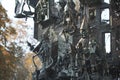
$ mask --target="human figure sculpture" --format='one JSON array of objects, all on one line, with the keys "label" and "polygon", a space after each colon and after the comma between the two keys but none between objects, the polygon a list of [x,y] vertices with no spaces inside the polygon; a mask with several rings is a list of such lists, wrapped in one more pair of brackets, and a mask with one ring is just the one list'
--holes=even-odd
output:
[{"label": "human figure sculpture", "polygon": [[77,14],[76,16],[77,11],[75,9],[75,3],[71,0],[69,2],[68,0],[64,8],[64,15],[63,20],[63,24],[67,26],[67,29],[70,33],[70,30],[74,30],[71,32],[75,32],[77,28],[76,23],[77,16],[76,18]]}]

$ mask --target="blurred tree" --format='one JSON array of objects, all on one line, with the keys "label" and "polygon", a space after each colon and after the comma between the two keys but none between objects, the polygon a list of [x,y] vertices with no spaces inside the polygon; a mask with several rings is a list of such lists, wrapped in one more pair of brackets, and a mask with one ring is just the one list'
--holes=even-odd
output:
[{"label": "blurred tree", "polygon": [[7,46],[6,45],[7,39],[11,38],[12,36],[16,34],[16,30],[12,27],[11,27],[10,23],[11,24],[10,18],[9,20],[8,17],[6,13],[6,11],[2,6],[0,3],[0,39],[1,45]]},{"label": "blurred tree", "polygon": [[21,58],[22,60],[22,56],[23,52],[21,47],[17,46],[17,45],[14,41],[15,38],[17,34],[16,29],[11,26],[12,21],[8,18],[6,11],[0,3],[0,80],[25,80],[26,78],[28,73],[23,64]]},{"label": "blurred tree", "polygon": [[7,80],[11,79],[12,75],[13,77],[15,67],[17,66],[15,66],[16,58],[13,56],[15,55],[12,55],[7,51],[6,50],[3,46],[0,46],[0,79],[3,80]]},{"label": "blurred tree", "polygon": [[[27,54],[24,59],[24,64],[27,69],[29,72],[27,79],[27,80],[31,80],[32,79],[32,75],[35,71],[36,69],[33,63],[33,56],[35,56],[37,54],[30,52],[28,53]],[[35,63],[39,70],[40,69],[42,68],[42,63],[39,57],[37,55],[34,59]]]}]

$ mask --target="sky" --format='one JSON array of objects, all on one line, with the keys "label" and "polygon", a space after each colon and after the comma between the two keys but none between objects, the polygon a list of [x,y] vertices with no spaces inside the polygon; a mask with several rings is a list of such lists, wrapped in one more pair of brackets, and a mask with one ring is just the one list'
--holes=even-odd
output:
[{"label": "sky", "polygon": [[[34,22],[32,18],[28,18],[27,21],[24,19],[26,18],[20,19],[19,17],[19,19],[14,17],[15,15],[14,11],[15,7],[15,0],[0,0],[3,6],[7,11],[8,16],[10,19],[14,21],[18,20],[22,20],[26,22],[30,25],[33,26],[34,26]],[[7,4],[6,5],[6,3],[7,3]]]},{"label": "sky", "polygon": [[[14,13],[15,0],[0,0],[2,4],[7,11],[8,16],[13,19],[15,14]],[[6,3],[7,3],[7,4],[6,5]]]},{"label": "sky", "polygon": [[[27,32],[26,38],[22,39],[24,42],[24,44],[20,43],[22,44],[19,43],[20,46],[24,46],[23,49],[27,51],[25,52],[29,51],[29,47],[28,49],[27,44],[25,41],[29,41],[29,42],[34,44],[38,41],[33,38],[34,32],[34,22],[32,18],[28,18],[26,22],[25,18],[20,19],[19,17],[19,19],[14,17],[15,15],[14,11],[15,7],[15,0],[0,0],[0,2],[1,2],[3,6],[7,11],[8,17],[13,21],[12,25],[13,24],[12,26],[14,27],[14,23],[15,24],[17,20],[22,20],[27,23],[25,24],[29,26],[29,27],[25,29],[24,27],[20,27],[26,30]],[[17,43],[20,41],[17,39],[16,42]],[[7,3],[7,4],[6,5],[6,3]]]},{"label": "sky", "polygon": [[[15,0],[1,0],[1,2],[3,6],[7,11],[8,17],[13,20],[19,20],[16,18],[14,18],[15,14],[14,12],[15,6]],[[30,20],[30,17],[27,21],[29,24],[33,25],[33,20],[31,23],[32,17]],[[23,20],[25,20],[24,18]],[[7,4],[6,5],[6,3],[7,3]],[[33,11],[33,8],[32,9]],[[30,22],[29,23],[29,21],[30,21]]]}]

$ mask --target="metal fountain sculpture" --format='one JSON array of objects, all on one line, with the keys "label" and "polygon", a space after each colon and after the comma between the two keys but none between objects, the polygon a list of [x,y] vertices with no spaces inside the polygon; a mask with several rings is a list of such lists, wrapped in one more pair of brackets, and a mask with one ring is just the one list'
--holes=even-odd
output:
[{"label": "metal fountain sculpture", "polygon": [[[16,0],[16,5],[15,10],[16,18],[24,18],[31,17],[31,15],[35,15],[34,16],[35,23],[38,23],[42,25],[42,27],[43,31],[46,27],[48,30],[42,35],[40,43],[39,43],[32,51],[36,53],[36,54],[33,58],[33,62],[35,66],[36,70],[33,74],[33,80],[111,80],[114,78],[118,78],[120,75],[118,75],[120,72],[116,72],[116,74],[112,74],[112,73],[113,72],[119,69],[119,67],[115,68],[115,65],[111,65],[111,62],[107,61],[107,55],[102,56],[102,57],[95,54],[100,52],[96,51],[99,49],[98,45],[94,37],[95,36],[91,34],[89,27],[87,19],[86,7],[84,5],[80,5],[80,11],[82,12],[78,13],[75,9],[75,4],[73,0],[61,0],[56,4],[60,7],[56,7],[56,5],[52,6],[51,7],[50,0],[22,0],[21,4],[20,1]],[[61,29],[58,35],[58,39],[57,41],[53,41],[54,38],[50,37],[54,35],[50,33],[51,29],[51,24],[53,29],[57,28]],[[37,55],[41,60],[43,65],[41,69],[38,69],[34,59]],[[77,44],[74,44],[73,41],[72,41],[77,32],[80,36],[80,40],[77,41]],[[29,9],[29,11],[24,11],[24,5],[27,4]],[[31,12],[30,6],[32,6],[35,10],[35,12]],[[57,12],[52,12],[51,8],[56,9]],[[79,23],[78,21],[78,17],[80,17],[81,21]],[[80,27],[78,29],[78,23]],[[111,74],[112,75],[112,79],[111,76]],[[93,36],[92,38],[90,37]]]},{"label": "metal fountain sculpture", "polygon": [[[15,15],[16,13],[15,18],[25,18],[30,17],[35,13],[31,11],[31,7],[33,6],[33,8],[36,3],[38,0],[35,0],[36,2],[33,1],[31,0],[15,0]],[[25,10],[25,6],[29,9],[30,10]],[[33,2],[32,4],[31,1]]]}]

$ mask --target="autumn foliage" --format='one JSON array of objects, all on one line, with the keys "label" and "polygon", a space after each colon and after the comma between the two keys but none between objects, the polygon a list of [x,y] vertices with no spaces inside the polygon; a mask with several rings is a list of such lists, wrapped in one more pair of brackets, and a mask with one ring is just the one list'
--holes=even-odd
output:
[{"label": "autumn foliage", "polygon": [[14,55],[11,54],[7,51],[6,50],[3,46],[0,46],[0,79],[5,80],[11,79],[11,78],[13,75],[16,67],[15,63],[16,61],[16,57],[15,59]]},{"label": "autumn foliage", "polygon": [[4,45],[5,46],[6,46],[7,40],[12,38],[16,33],[15,27],[14,29],[11,25],[11,21],[8,17],[6,13],[6,11],[2,6],[0,3],[0,44]]},{"label": "autumn foliage", "polygon": [[[32,57],[36,54],[34,53],[28,53],[24,56],[22,55],[26,53],[24,51],[23,53],[22,47],[19,46],[20,43],[26,43],[21,39],[25,38],[27,33],[23,27],[26,28],[29,26],[22,20],[19,20],[15,22],[14,20],[14,22],[8,18],[7,13],[6,15],[6,11],[0,3],[0,80],[32,80],[32,74],[35,70],[35,65],[34,67]],[[35,59],[35,62],[39,68],[39,70],[42,66],[42,65],[39,58],[37,56]],[[15,28],[13,27],[12,26],[13,23],[15,23]],[[19,43],[19,44],[15,42],[16,39]]]},{"label": "autumn foliage", "polygon": [[20,47],[16,46],[18,47],[14,47],[17,45],[13,43],[15,42],[11,42],[12,39],[15,39],[16,35],[17,34],[16,29],[11,26],[12,21],[9,19],[6,13],[6,11],[0,3],[0,80],[25,80],[25,79],[27,75],[27,70],[22,63],[22,61],[20,55],[17,54],[21,52],[16,52],[21,50]]}]

